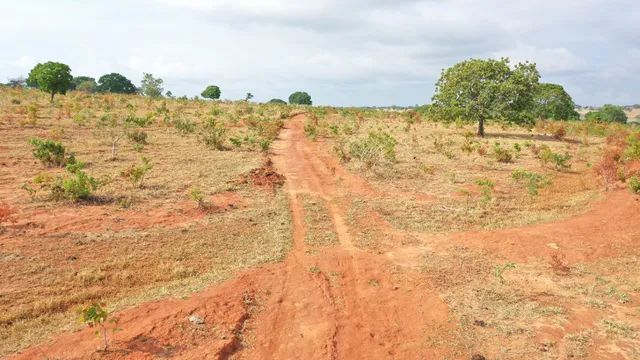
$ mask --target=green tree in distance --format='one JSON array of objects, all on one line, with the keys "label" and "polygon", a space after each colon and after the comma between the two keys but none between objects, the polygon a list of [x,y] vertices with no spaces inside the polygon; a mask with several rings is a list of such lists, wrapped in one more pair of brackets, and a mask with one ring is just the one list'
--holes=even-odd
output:
[{"label": "green tree in distance", "polygon": [[538,118],[543,119],[566,120],[575,120],[579,119],[579,115],[575,109],[575,104],[571,97],[561,85],[549,83],[539,83],[535,90],[534,97],[535,108],[534,115]]},{"label": "green tree in distance", "polygon": [[49,61],[43,64],[41,63],[37,64],[30,72],[27,81],[26,81],[29,86],[33,86],[50,94],[50,101],[53,102],[54,96],[56,93],[65,94],[70,89],[72,82],[71,70],[68,65],[62,63]]},{"label": "green tree in distance", "polygon": [[289,96],[289,103],[291,104],[308,105],[312,105],[312,101],[310,96],[309,94],[305,92],[298,91],[293,93]]},{"label": "green tree in distance", "polygon": [[604,104],[600,109],[593,111],[588,112],[585,116],[585,119],[588,120],[602,122],[614,122],[627,123],[627,116],[622,107],[610,104]]},{"label": "green tree in distance", "polygon": [[214,85],[209,85],[200,95],[204,98],[215,100],[215,99],[219,99],[221,95],[221,92],[219,87]]},{"label": "green tree in distance", "polygon": [[118,73],[111,73],[99,77],[97,91],[104,93],[104,92],[117,93],[133,94],[138,92],[138,89],[134,86],[132,82],[124,76]]},{"label": "green tree in distance", "polygon": [[141,83],[140,92],[144,95],[153,98],[157,98],[161,97],[164,90],[162,86],[163,82],[162,78],[154,78],[152,74],[148,73],[143,73],[143,78]]},{"label": "green tree in distance", "polygon": [[437,83],[432,105],[430,109],[432,116],[446,120],[459,120],[474,121],[478,123],[478,136],[484,136],[484,122],[489,119],[521,123],[532,121],[532,111],[534,107],[533,95],[539,80],[539,74],[534,63],[519,63],[512,70],[506,57],[499,60],[489,59],[485,60],[477,59],[471,59],[458,63],[442,72],[441,76]]}]

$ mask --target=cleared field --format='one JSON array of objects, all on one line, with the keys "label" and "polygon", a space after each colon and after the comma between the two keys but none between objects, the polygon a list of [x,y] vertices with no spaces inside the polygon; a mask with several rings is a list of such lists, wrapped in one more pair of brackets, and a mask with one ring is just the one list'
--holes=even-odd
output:
[{"label": "cleared field", "polygon": [[[265,127],[272,123],[277,134],[280,112],[273,108],[259,120],[250,107],[241,105],[219,105],[173,100],[149,102],[140,97],[76,95],[59,99],[55,106],[49,106],[47,97],[37,92],[3,90],[0,95],[2,144],[0,148],[1,179],[0,198],[16,212],[0,234],[0,354],[6,354],[40,341],[53,332],[77,327],[75,308],[94,301],[105,302],[110,309],[123,309],[151,299],[169,296],[183,296],[225,279],[240,269],[283,259],[290,245],[291,233],[287,200],[279,189],[241,181],[250,170],[262,166],[264,154],[260,150],[259,141],[270,142],[274,136],[245,124],[254,121]],[[65,175],[65,169],[44,166],[32,156],[31,138],[58,139],[79,161],[86,162],[85,172],[103,183],[87,201],[49,201],[50,189],[34,184],[34,178],[52,178]],[[231,130],[224,136],[252,139],[236,147],[227,140],[224,145],[235,149],[228,151],[213,150],[202,141],[202,119],[213,112],[225,113],[224,124]],[[145,175],[143,185],[133,184],[122,172],[142,163],[142,157],[149,159],[152,167]],[[106,114],[121,118],[116,125],[101,129],[96,126]],[[126,125],[127,116],[150,121],[143,127]],[[205,209],[189,196],[193,188],[201,191]],[[146,133],[145,143],[132,141],[130,135],[133,131]],[[116,158],[112,159],[113,140],[118,137]],[[193,131],[175,127],[182,123],[192,124]],[[24,189],[24,183],[38,191],[34,195]]]},{"label": "cleared field", "polygon": [[[8,140],[1,149],[2,197],[16,212],[0,236],[1,354],[26,359],[42,356],[70,359],[93,358],[308,358],[497,359],[634,358],[640,356],[640,273],[636,265],[640,262],[640,201],[627,187],[638,171],[631,127],[578,122],[540,122],[528,127],[489,125],[485,139],[474,136],[472,124],[434,122],[417,113],[174,100],[151,101],[138,97],[71,94],[50,107],[39,93],[10,91],[3,94],[2,130]],[[54,181],[33,181],[70,175],[61,168],[48,168],[32,157],[31,137],[58,139],[86,165],[83,170],[101,184],[86,201],[50,201]],[[95,352],[97,341],[90,328],[46,339],[62,330],[75,328],[73,308],[104,300],[121,320],[110,351]],[[126,120],[111,129],[125,131],[114,161],[109,133],[97,125],[108,113]],[[132,182],[129,169],[144,166],[143,155],[151,166],[142,183]],[[146,132],[146,145],[132,138],[133,131]],[[38,104],[37,116],[30,120],[29,106]],[[74,118],[91,111],[84,124]]]}]

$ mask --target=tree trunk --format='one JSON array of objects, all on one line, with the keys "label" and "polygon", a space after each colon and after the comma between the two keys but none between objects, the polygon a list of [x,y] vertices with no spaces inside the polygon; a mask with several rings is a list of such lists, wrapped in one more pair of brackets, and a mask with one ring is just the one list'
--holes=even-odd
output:
[{"label": "tree trunk", "polygon": [[484,137],[485,133],[484,128],[484,119],[480,119],[478,125],[478,134],[480,137]]},{"label": "tree trunk", "polygon": [[54,99],[55,92],[51,92],[50,102],[53,103],[53,99]]}]

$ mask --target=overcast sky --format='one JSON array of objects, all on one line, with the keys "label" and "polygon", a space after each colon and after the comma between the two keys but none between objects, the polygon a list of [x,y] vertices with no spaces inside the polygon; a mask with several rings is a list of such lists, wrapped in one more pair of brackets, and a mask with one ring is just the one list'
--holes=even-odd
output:
[{"label": "overcast sky", "polygon": [[309,92],[315,104],[338,105],[410,105],[428,103],[441,70],[464,59],[508,56],[514,61],[537,62],[543,81],[562,83],[578,104],[599,105],[605,103],[627,104],[640,103],[640,0],[547,0],[525,1],[489,0],[310,0],[93,0],[0,0],[0,81],[27,74],[36,63],[52,60],[67,63],[75,74],[97,77],[110,72],[122,73],[138,85],[144,71],[165,79],[165,89],[176,95],[197,95],[210,83],[221,86],[223,98],[238,99],[251,92],[257,101],[288,97],[291,92],[301,89]]}]

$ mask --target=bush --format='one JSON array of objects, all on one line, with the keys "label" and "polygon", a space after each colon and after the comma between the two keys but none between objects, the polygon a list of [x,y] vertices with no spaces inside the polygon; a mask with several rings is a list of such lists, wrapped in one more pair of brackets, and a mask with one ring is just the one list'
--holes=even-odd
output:
[{"label": "bush", "polygon": [[629,184],[629,188],[632,192],[636,194],[640,194],[640,178],[634,176],[630,178]]},{"label": "bush", "polygon": [[75,163],[75,158],[73,154],[67,155],[65,147],[59,142],[46,139],[33,138],[28,142],[34,146],[33,153],[34,157],[41,161],[42,164],[48,167],[62,167],[69,163]]},{"label": "bush", "polygon": [[547,177],[521,169],[513,171],[511,175],[513,179],[517,182],[524,180],[526,181],[526,184],[529,195],[534,196],[538,195],[538,191],[540,187],[546,186],[551,183]]},{"label": "bush", "polygon": [[482,195],[481,200],[482,203],[485,204],[489,203],[492,199],[492,195],[493,189],[495,185],[491,180],[487,179],[480,179],[475,182],[477,184],[476,185],[480,186]]},{"label": "bush", "polygon": [[145,117],[137,117],[133,114],[129,114],[125,119],[125,122],[127,125],[141,127],[146,127],[151,124],[153,123],[153,117],[149,115]]},{"label": "bush", "polygon": [[219,122],[213,117],[209,117],[205,122],[203,126],[203,131],[201,135],[203,142],[208,146],[213,148],[217,150],[224,150],[225,135],[227,130],[224,125]]},{"label": "bush", "polygon": [[64,200],[77,201],[89,199],[94,191],[98,188],[98,181],[81,170],[77,170],[68,177],[57,177],[51,188],[51,198],[56,201]]},{"label": "bush", "polygon": [[395,147],[398,141],[389,134],[385,132],[377,132],[373,131],[368,134],[368,137],[351,143],[349,148],[349,152],[352,157],[361,161],[365,164],[367,168],[382,164],[385,160],[390,163],[394,163],[396,158]]},{"label": "bush", "polygon": [[499,162],[508,163],[512,161],[513,157],[513,156],[510,150],[501,147],[500,143],[496,142],[493,146],[492,150],[493,154],[493,157]]},{"label": "bush", "polygon": [[634,134],[630,134],[627,138],[626,147],[624,151],[624,158],[627,160],[640,160],[640,133],[636,133]]},{"label": "bush", "polygon": [[557,153],[553,152],[549,147],[545,146],[541,147],[538,153],[538,157],[545,166],[548,163],[552,163],[556,170],[560,170],[570,168],[571,165],[567,162],[573,157],[570,154],[566,153],[564,155]]},{"label": "bush", "polygon": [[599,109],[595,111],[591,111],[584,116],[586,120],[601,122],[614,122],[627,123],[627,116],[622,107],[610,104],[606,104]]}]

